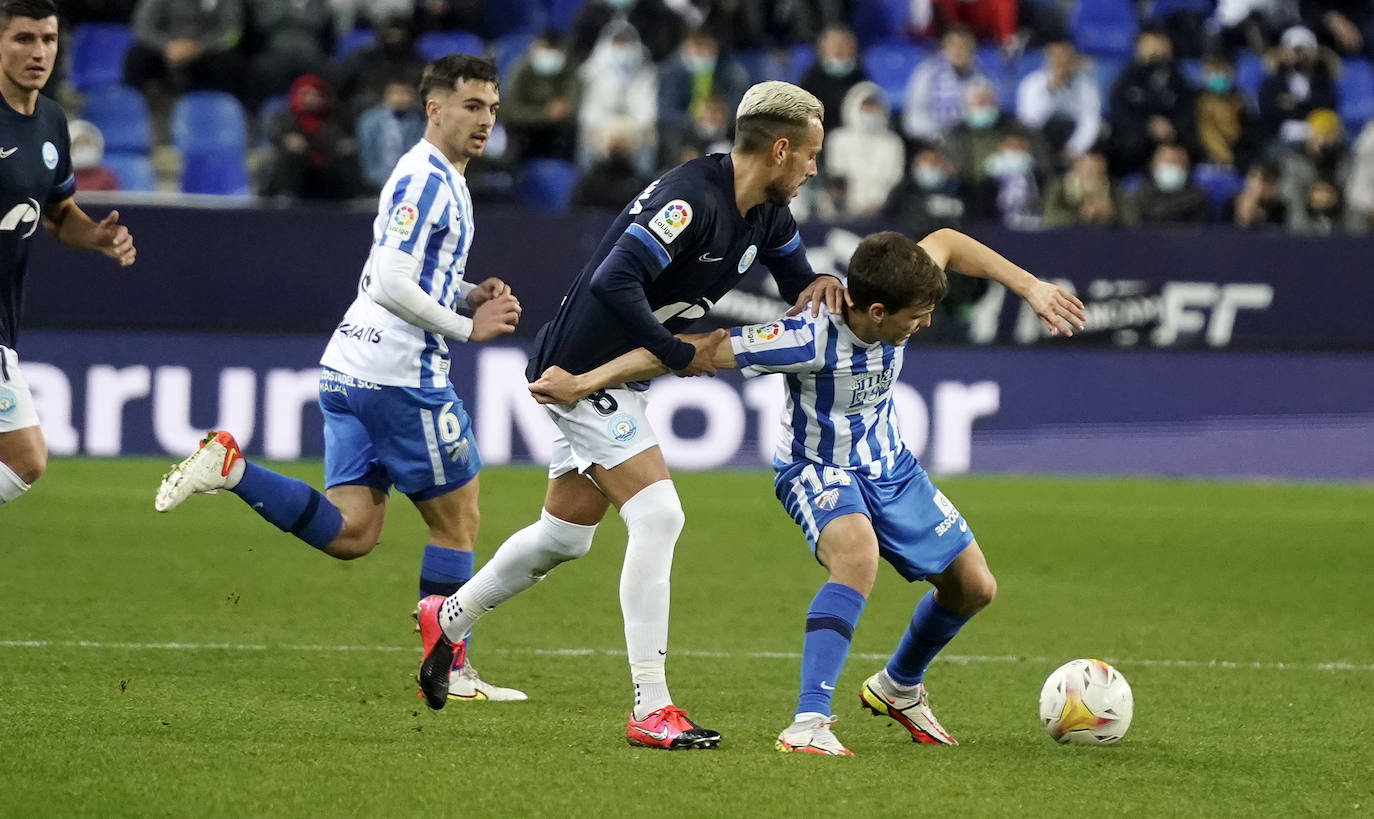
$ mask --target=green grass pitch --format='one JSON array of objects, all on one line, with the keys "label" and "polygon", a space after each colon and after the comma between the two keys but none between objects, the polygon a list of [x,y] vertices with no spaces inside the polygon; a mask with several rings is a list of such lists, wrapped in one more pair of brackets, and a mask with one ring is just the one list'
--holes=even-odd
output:
[{"label": "green grass pitch", "polygon": [[[1000,581],[999,598],[961,633],[927,675],[935,710],[963,744],[955,749],[915,746],[900,728],[860,710],[856,689],[892,649],[923,586],[911,588],[885,568],[862,620],[835,700],[836,730],[854,758],[785,757],[772,748],[794,705],[803,611],[824,575],[775,501],[765,472],[684,473],[676,477],[689,521],[675,558],[669,679],[676,701],[725,737],[718,751],[670,753],[629,748],[622,737],[630,692],[616,595],[624,529],[614,514],[601,526],[593,553],[490,615],[479,627],[472,656],[486,678],[526,689],[528,704],[454,704],[435,714],[415,698],[412,676],[419,652],[410,617],[424,529],[404,498],[393,503],[381,544],[371,556],[348,564],[328,559],[264,523],[233,496],[197,497],[167,516],[151,510],[162,461],[57,459],[31,495],[0,511],[0,816],[1019,816],[1064,815],[1207,816],[1368,815],[1374,801],[1374,487],[973,477],[938,481],[969,519]],[[1135,721],[1125,740],[1110,749],[1057,746],[1038,725],[1035,700],[1045,675],[1063,660],[1096,655],[1116,663],[1135,689]],[[544,489],[541,469],[491,469],[484,472],[479,560],[536,514]],[[317,463],[285,469],[318,482]]]}]

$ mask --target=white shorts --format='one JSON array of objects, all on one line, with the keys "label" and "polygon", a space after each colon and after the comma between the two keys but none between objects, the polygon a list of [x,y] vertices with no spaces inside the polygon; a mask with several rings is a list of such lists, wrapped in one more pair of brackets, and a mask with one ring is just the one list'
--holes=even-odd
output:
[{"label": "white shorts", "polygon": [[0,433],[15,431],[31,427],[38,426],[39,422],[31,393],[19,365],[17,352],[0,345]]},{"label": "white shorts", "polygon": [[620,388],[607,388],[570,405],[545,405],[559,432],[554,441],[549,473],[550,480],[575,470],[583,474],[595,464],[609,470],[659,443],[645,415],[647,404],[644,392]]}]

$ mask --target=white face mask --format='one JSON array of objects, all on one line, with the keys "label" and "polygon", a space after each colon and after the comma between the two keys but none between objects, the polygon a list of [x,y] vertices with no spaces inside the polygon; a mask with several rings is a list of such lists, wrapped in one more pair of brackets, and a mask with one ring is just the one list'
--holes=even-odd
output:
[{"label": "white face mask", "polygon": [[996,122],[999,113],[998,108],[982,106],[975,106],[968,109],[965,114],[965,120],[970,127],[975,130],[983,130],[990,127]]},{"label": "white face mask", "polygon": [[1182,189],[1187,181],[1187,171],[1182,167],[1172,163],[1156,164],[1152,168],[1152,177],[1157,187],[1163,192],[1174,192]]},{"label": "white face mask", "polygon": [[638,68],[641,63],[642,53],[640,47],[636,45],[627,45],[625,46],[613,46],[610,51],[612,63],[623,71],[632,71]]},{"label": "white face mask", "polygon": [[536,73],[542,76],[549,76],[554,75],[562,71],[566,63],[566,58],[562,51],[554,49],[538,49],[531,54],[531,66]]},{"label": "white face mask", "polygon": [[1028,153],[1018,150],[1004,150],[991,154],[985,162],[985,170],[989,176],[1000,177],[1024,175],[1030,171],[1032,166],[1032,158]]},{"label": "white face mask", "polygon": [[859,113],[858,124],[861,129],[867,132],[877,132],[885,130],[888,124],[888,117],[884,114],[880,112],[865,111]]},{"label": "white face mask", "polygon": [[926,190],[936,190],[944,187],[948,177],[944,170],[936,166],[921,164],[916,167],[913,177],[919,187]]},{"label": "white face mask", "polygon": [[74,170],[83,171],[97,167],[101,162],[103,151],[97,145],[88,144],[73,144],[69,153]]}]

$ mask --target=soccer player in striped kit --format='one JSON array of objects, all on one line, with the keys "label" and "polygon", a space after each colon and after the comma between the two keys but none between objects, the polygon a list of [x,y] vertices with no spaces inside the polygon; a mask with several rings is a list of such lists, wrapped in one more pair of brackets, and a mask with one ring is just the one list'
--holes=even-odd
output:
[{"label": "soccer player in striped kit", "polygon": [[[775,741],[779,751],[849,756],[831,729],[831,699],[857,623],[875,580],[879,556],[909,581],[926,580],[935,588],[920,599],[904,636],[886,666],[868,678],[859,693],[864,707],[898,721],[918,743],[957,744],[931,712],[923,681],[927,665],[969,619],[992,600],[997,584],[965,519],[932,482],[899,436],[892,393],[911,335],[930,325],[931,313],[947,291],[946,267],[996,281],[1024,298],[1054,335],[1083,328],[1083,304],[1062,288],[1040,280],[970,237],[944,228],[917,242],[893,232],[865,237],[850,260],[845,308],[813,316],[809,311],[766,324],[734,328],[712,356],[716,368],[740,367],[744,376],[785,373],[787,402],[774,459],[776,496],[803,530],[814,555],[830,574],[808,607],[802,653],[800,694],[793,721]],[[552,367],[529,387],[541,403],[564,404],[610,384],[662,374],[665,369],[644,350],[637,350],[577,377]]]},{"label": "soccer player in striped kit", "polygon": [[[424,138],[401,158],[381,193],[372,244],[355,297],[324,351],[319,391],[325,437],[325,493],[245,460],[229,431],[211,432],[195,452],[165,475],[154,500],[157,511],[170,511],[193,493],[226,489],[238,495],[264,518],[332,557],[349,560],[368,554],[377,542],[391,485],[409,497],[430,529],[420,568],[420,596],[447,597],[471,577],[478,516],[478,475],[481,465],[468,416],[450,384],[447,339],[480,343],[514,331],[521,307],[504,282],[494,277],[473,285],[464,276],[474,233],[473,206],[463,174],[470,159],[482,155],[499,107],[496,68],[490,60],[460,54],[443,57],[427,67],[419,88],[428,119]],[[483,682],[467,661],[464,644],[455,653],[447,696],[458,700],[524,700],[524,693]],[[471,318],[455,313],[460,306],[474,310]]]}]

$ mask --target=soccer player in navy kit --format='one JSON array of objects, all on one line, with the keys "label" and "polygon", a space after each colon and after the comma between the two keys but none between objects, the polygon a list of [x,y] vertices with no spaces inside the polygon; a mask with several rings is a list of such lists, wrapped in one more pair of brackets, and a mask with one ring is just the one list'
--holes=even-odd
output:
[{"label": "soccer player in navy kit", "polygon": [[[993,600],[997,584],[965,519],[931,481],[900,437],[892,395],[911,335],[930,325],[931,314],[947,290],[945,268],[951,265],[972,276],[994,280],[1025,299],[1053,335],[1083,328],[1083,304],[1061,287],[1038,279],[967,235],[943,228],[917,242],[894,232],[874,234],[861,241],[849,264],[848,301],[843,312],[824,311],[731,330],[729,343],[716,346],[714,365],[740,368],[746,377],[785,372],[788,396],[774,457],[776,496],[803,531],[816,558],[830,573],[807,610],[801,662],[801,687],[794,718],[774,743],[778,751],[826,755],[851,755],[832,732],[831,700],[856,624],[874,584],[880,555],[910,582],[927,579],[935,589],[922,597],[887,666],[869,677],[859,691],[863,707],[901,723],[917,743],[957,744],[931,711],[923,680],[929,663],[971,617]],[[665,368],[647,351],[639,349],[577,377],[553,367],[530,386],[540,403],[574,401],[607,384],[662,374]],[[723,330],[704,339],[713,345],[725,338]]]},{"label": "soccer player in navy kit", "polygon": [[[768,267],[784,297],[799,307],[810,301],[839,309],[844,287],[834,276],[817,276],[810,268],[788,205],[800,186],[814,175],[823,140],[822,105],[810,94],[789,83],[767,81],[748,90],[737,111],[733,151],[688,161],[649,185],[614,221],[591,260],[574,280],[555,319],[541,329],[527,373],[531,379],[553,364],[575,372],[589,369],[638,347],[648,348],[668,369],[684,376],[714,373],[711,348],[679,341],[673,334],[704,314],[758,262]],[[541,520],[511,536],[471,581],[446,601],[436,617],[442,630],[455,641],[485,612],[539,581],[557,565],[585,554],[609,505],[616,505],[629,533],[619,593],[636,700],[625,733],[630,744],[671,750],[716,747],[720,734],[695,724],[673,703],[665,680],[670,572],[674,544],[685,522],[682,509],[645,411],[642,385],[620,385],[568,406],[548,407],[558,429]],[[443,707],[446,641],[440,640],[421,668],[421,689],[436,691],[429,705]]]},{"label": "soccer player in navy kit", "polygon": [[131,236],[113,211],[97,224],[75,203],[67,118],[57,103],[39,93],[52,73],[58,47],[58,17],[52,0],[5,0],[0,3],[0,143],[0,505],[20,498],[45,471],[47,452],[31,394],[19,366],[16,350],[30,240],[40,223],[62,243],[75,248],[100,252],[124,266],[134,264],[135,251]]}]

